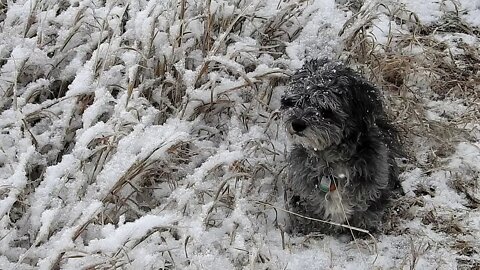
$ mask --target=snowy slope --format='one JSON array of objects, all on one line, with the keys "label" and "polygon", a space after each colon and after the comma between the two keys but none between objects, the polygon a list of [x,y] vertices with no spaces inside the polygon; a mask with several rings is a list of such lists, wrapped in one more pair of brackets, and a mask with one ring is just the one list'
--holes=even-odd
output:
[{"label": "snowy slope", "polygon": [[[357,1],[314,0],[310,1],[146,0],[21,0],[0,2],[0,269],[480,269],[480,132],[479,74],[480,1],[458,1]],[[283,232],[285,215],[282,182],[285,177],[285,159],[289,146],[277,109],[288,77],[308,59],[322,57],[342,59],[384,89],[386,104],[404,136],[408,158],[402,161],[402,177],[405,196],[395,203],[386,233],[352,241],[327,235],[293,236]]]}]

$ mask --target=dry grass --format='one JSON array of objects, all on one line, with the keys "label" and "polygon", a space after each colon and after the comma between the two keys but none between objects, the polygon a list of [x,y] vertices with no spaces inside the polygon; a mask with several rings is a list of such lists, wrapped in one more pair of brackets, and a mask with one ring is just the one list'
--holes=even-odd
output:
[{"label": "dry grass", "polygon": [[[19,264],[37,265],[41,255],[52,259],[52,270],[69,262],[82,259],[87,269],[114,269],[130,267],[132,251],[143,246],[156,250],[162,269],[172,269],[190,266],[203,243],[196,243],[198,235],[188,234],[184,224],[152,228],[136,238],[129,239],[113,252],[98,253],[58,248],[43,254],[48,244],[67,231],[71,233],[69,240],[87,242],[103,228],[136,221],[150,213],[160,216],[176,210],[185,218],[199,217],[202,229],[209,232],[224,228],[226,237],[212,240],[211,248],[218,248],[219,252],[240,252],[227,255],[239,267],[274,267],[275,256],[263,242],[250,235],[242,220],[253,219],[251,226],[267,225],[271,222],[268,211],[254,203],[261,200],[263,206],[274,206],[281,195],[285,153],[279,116],[274,102],[291,72],[285,61],[287,44],[298,38],[308,18],[303,13],[311,1],[279,1],[276,10],[262,11],[262,6],[234,0],[231,6],[212,7],[212,1],[194,1],[180,0],[167,2],[171,16],[154,8],[145,13],[152,22],[146,26],[145,35],[138,37],[127,32],[135,7],[127,1],[106,2],[105,13],[96,14],[93,7],[78,8],[67,1],[61,1],[54,7],[47,1],[35,1],[21,25],[20,37],[37,40],[36,48],[47,55],[48,65],[33,59],[0,59],[1,66],[15,61],[13,73],[2,78],[1,108],[21,111],[23,106],[29,108],[18,128],[23,138],[27,138],[41,157],[41,162],[30,162],[24,169],[29,183],[21,189],[10,185],[0,187],[0,199],[16,194],[9,213],[7,228],[23,232],[35,192],[47,184],[47,168],[61,164],[67,156],[80,153],[78,168],[67,168],[55,184],[72,187],[52,191],[49,195],[66,209],[87,199],[87,190],[96,186],[100,175],[109,169],[109,163],[117,154],[122,140],[132,135],[153,107],[159,113],[147,125],[161,126],[176,117],[193,124],[187,136],[169,144],[163,144],[137,157],[98,199],[102,206],[88,217],[76,216],[74,220],[52,220],[42,236],[36,228],[11,243],[10,247],[24,251],[22,255],[7,255]],[[444,158],[452,154],[458,141],[472,139],[466,124],[480,122],[478,87],[480,81],[479,48],[461,40],[453,46],[459,50],[452,52],[452,45],[438,39],[435,34],[453,32],[479,36],[479,31],[462,22],[458,12],[446,13],[442,21],[434,25],[422,25],[415,13],[395,4],[388,6],[371,1],[362,6],[360,1],[349,1],[349,9],[358,12],[345,26],[341,33],[345,43],[344,59],[355,65],[386,91],[389,107],[408,144],[411,163],[429,173],[444,168]],[[412,208],[426,206],[423,197],[435,195],[428,186],[418,186],[416,198],[399,199],[392,214],[390,234],[402,234],[399,224],[417,217]],[[428,118],[426,100],[454,99],[464,99],[467,111],[460,117],[437,121]],[[62,73],[73,60],[91,71],[94,82],[85,93],[66,95],[74,85],[75,74],[66,75]],[[422,221],[436,231],[454,235],[462,235],[467,230],[452,217],[441,217],[429,210]],[[471,209],[478,209],[478,175],[473,172],[468,178],[458,174],[451,187],[466,196]],[[386,15],[405,29],[401,34],[391,31],[385,43],[380,43],[371,31],[379,14]],[[75,11],[65,32],[59,37],[55,24],[44,25],[40,13],[55,7],[59,14],[70,9]],[[413,270],[423,255],[430,250],[429,242],[411,241],[409,256],[403,264]],[[81,133],[100,122],[112,127],[113,132],[97,134],[82,147],[77,143]],[[431,141],[426,160],[415,160],[419,137]],[[479,252],[472,242],[458,240],[453,248],[466,255]],[[281,223],[275,218],[275,228],[280,232],[284,251],[295,244],[286,236]],[[179,190],[193,192],[190,200],[185,202],[170,195]],[[4,23],[10,2],[0,0],[0,22]],[[220,151],[241,152],[238,158],[227,161]],[[86,123],[84,115],[99,107],[105,108]],[[51,133],[49,139],[62,138],[50,143],[41,134],[46,130]],[[45,84],[26,89],[39,79],[46,79]],[[235,243],[246,236],[248,243],[241,248]],[[16,125],[2,126],[14,136]],[[431,91],[422,93],[421,78]],[[76,49],[86,52],[84,56],[75,59]],[[106,88],[102,97],[93,90]],[[369,235],[362,229],[340,225]],[[269,56],[269,64],[259,58]],[[119,75],[111,71],[121,66]],[[121,4],[121,11],[114,9],[117,3]],[[158,47],[161,40],[168,49]],[[8,235],[1,235],[0,240],[8,239]],[[55,207],[47,204],[45,210]]]},{"label": "dry grass", "polygon": [[[263,7],[238,1],[233,4],[230,15],[225,15],[221,7],[213,9],[210,1],[199,2],[182,0],[166,3],[173,12],[171,20],[162,20],[163,13],[153,8],[148,15],[153,21],[145,38],[136,40],[125,34],[134,7],[127,3],[106,4],[104,14],[98,16],[92,7],[77,8],[66,1],[59,2],[58,14],[68,10],[76,10],[68,28],[61,38],[46,27],[39,27],[42,18],[39,14],[50,8],[46,2],[38,1],[30,9],[21,34],[25,38],[38,38],[38,48],[46,48],[51,63],[43,75],[41,67],[27,58],[15,62],[14,74],[2,96],[2,109],[20,109],[17,99],[28,84],[40,78],[51,80],[21,97],[29,104],[39,105],[25,115],[22,128],[25,137],[31,138],[33,145],[46,158],[45,162],[28,168],[29,185],[19,192],[10,211],[12,226],[24,217],[30,207],[30,197],[45,179],[45,168],[59,164],[78,147],[78,132],[102,122],[115,128],[113,133],[95,137],[85,145],[86,157],[82,158],[78,170],[82,177],[75,172],[64,172],[65,184],[84,181],[79,190],[72,190],[81,202],[87,195],[87,188],[97,183],[99,175],[108,170],[109,162],[117,155],[120,142],[132,134],[136,121],[124,121],[115,116],[120,97],[126,92],[122,113],[133,116],[139,123],[150,105],[160,112],[151,124],[162,125],[169,119],[178,117],[202,123],[193,129],[190,137],[168,146],[162,145],[133,162],[100,199],[102,207],[89,218],[73,227],[72,241],[86,236],[91,229],[108,224],[118,224],[120,220],[132,222],[153,211],[160,213],[181,207],[182,214],[191,215],[192,205],[180,205],[169,195],[178,188],[194,189],[200,205],[211,203],[203,220],[206,229],[220,227],[224,219],[234,210],[236,201],[249,196],[260,188],[253,180],[270,175],[278,176],[277,168],[269,164],[284,153],[266,139],[253,138],[240,147],[245,157],[226,165],[221,159],[196,181],[213,182],[219,181],[219,185],[197,188],[187,178],[218,150],[218,145],[224,141],[230,127],[224,123],[232,118],[239,119],[241,128],[247,130],[258,125],[265,126],[266,135],[278,140],[278,126],[272,119],[276,113],[270,103],[274,88],[284,83],[289,73],[282,65],[270,66],[250,76],[262,62],[257,59],[263,54],[277,57],[284,54],[284,44],[294,39],[301,29],[296,19],[308,3],[279,4],[273,18],[256,15]],[[111,98],[106,104],[100,104],[101,97],[92,91],[66,97],[76,78],[60,75],[75,56],[73,48],[87,51],[80,64],[90,68],[95,82],[92,88],[105,87]],[[39,127],[56,125],[61,118],[65,123],[62,149],[57,151],[58,146],[37,140]],[[93,269],[120,268],[130,263],[128,254],[137,244],[112,254],[106,254],[99,262],[86,267]],[[35,241],[36,232],[32,233],[31,239],[15,243],[16,247],[32,250],[61,233],[67,225],[52,223],[44,239]],[[93,254],[71,254],[53,251],[51,255],[58,267],[70,258],[87,258]],[[91,123],[84,123],[84,115],[98,105],[106,106],[104,112],[91,119]],[[121,66],[125,80],[106,83],[110,78],[112,69]],[[171,51],[159,51],[156,39],[162,35],[169,44]],[[175,268],[172,255],[165,249],[165,269]],[[4,21],[8,3],[0,1],[0,21]],[[241,41],[245,37],[259,40],[258,44],[244,45]],[[66,207],[69,203],[65,189],[58,197]],[[58,108],[70,101],[73,107],[71,112],[65,112]],[[1,189],[2,198],[8,195],[14,187],[6,186]],[[203,25],[203,33],[198,37],[194,31],[198,24]],[[230,80],[232,87],[227,89],[220,81],[224,78]],[[20,263],[30,261],[29,253],[20,258]],[[228,49],[238,42],[240,48],[232,52]],[[150,233],[137,241],[142,242],[151,237]],[[175,238],[173,230],[162,232]],[[121,57],[128,52],[129,60]],[[209,93],[208,99],[203,98],[203,93]],[[188,76],[193,73],[193,80]],[[216,78],[208,76],[217,74]]]},{"label": "dry grass", "polygon": [[[457,6],[457,12],[445,12],[443,18],[436,23],[427,25],[421,23],[414,11],[407,10],[401,5],[379,5],[367,7],[364,13],[360,12],[353,22],[351,21],[342,34],[346,44],[346,59],[355,64],[374,82],[385,90],[386,101],[396,125],[401,129],[410,164],[414,167],[422,168],[426,176],[438,170],[454,176],[449,185],[466,199],[465,206],[473,211],[478,211],[479,200],[478,175],[473,169],[462,173],[451,171],[445,166],[458,143],[466,141],[475,142],[475,134],[479,127],[471,127],[471,123],[478,123],[480,116],[479,88],[480,78],[479,51],[478,47],[462,39],[462,35],[469,35],[479,38],[479,29],[470,26],[461,20]],[[449,239],[467,238],[475,234],[463,221],[464,216],[451,209],[449,215],[444,212],[438,213],[433,209],[425,211],[425,198],[432,198],[437,195],[434,187],[419,184],[414,191],[416,196],[399,200],[389,218],[391,233],[400,235],[405,233],[398,224],[421,217],[422,224]],[[457,259],[459,269],[478,269],[479,261],[472,258],[478,255],[478,246],[470,241],[458,241],[450,247],[466,259]],[[451,101],[460,100],[462,105],[466,108],[464,113],[454,114],[445,113],[440,114],[441,119],[432,119],[429,115],[431,109],[427,101]],[[416,269],[419,259],[429,250],[431,241],[427,239],[423,242],[415,243],[411,241],[411,258],[403,263],[405,268]],[[390,17],[390,29],[385,40],[380,43],[377,37],[372,34],[378,15]],[[454,34],[459,36],[451,40],[442,36]],[[420,151],[426,154],[419,156]]]},{"label": "dry grass", "polygon": [[[403,130],[404,140],[409,145],[416,147],[413,138],[418,137],[427,138],[435,143],[431,153],[432,159],[426,163],[438,168],[437,157],[443,158],[451,154],[457,142],[471,139],[467,131],[462,127],[461,123],[472,123],[480,118],[480,104],[478,100],[480,77],[478,58],[480,52],[477,48],[462,41],[454,45],[460,50],[457,54],[452,53],[453,47],[438,38],[442,33],[464,33],[475,34],[479,31],[462,22],[458,14],[448,13],[438,23],[431,25],[424,25],[419,22],[418,17],[413,11],[406,10],[404,6],[385,6],[380,4],[371,8],[364,17],[358,20],[355,31],[351,31],[344,35],[348,59],[360,65],[360,69],[364,71],[373,81],[387,91],[386,95],[395,123]],[[442,100],[447,98],[454,99],[463,99],[469,111],[460,117],[441,122],[427,118],[425,99]],[[374,25],[375,14],[388,15],[392,20],[386,43],[378,43],[371,30]],[[395,32],[392,23],[403,28],[401,33]],[[424,92],[418,91],[426,85],[430,88],[431,92]],[[410,157],[414,156],[415,149],[409,149]]]}]

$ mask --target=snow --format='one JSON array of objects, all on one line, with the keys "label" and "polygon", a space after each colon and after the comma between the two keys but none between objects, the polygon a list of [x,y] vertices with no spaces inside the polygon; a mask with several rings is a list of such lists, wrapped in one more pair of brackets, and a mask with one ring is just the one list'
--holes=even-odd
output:
[{"label": "snow", "polygon": [[69,87],[68,96],[74,96],[89,93],[91,90],[92,92],[91,85],[93,82],[93,71],[91,67],[84,67],[76,74],[75,78],[72,83]]},{"label": "snow", "polygon": [[[356,269],[476,269],[480,264],[480,213],[478,209],[480,164],[480,135],[478,119],[478,100],[467,94],[478,89],[478,70],[465,69],[477,56],[480,1],[367,1],[359,14],[344,1],[324,0],[302,1],[233,0],[185,1],[185,12],[180,19],[182,1],[165,0],[139,1],[40,1],[18,0],[0,6],[0,269]],[[404,78],[408,89],[385,90],[387,108],[397,109],[395,124],[416,122],[428,131],[406,130],[411,157],[402,166],[402,187],[405,193],[392,217],[393,228],[386,233],[351,241],[349,237],[289,235],[283,232],[286,217],[282,183],[285,179],[285,159],[290,145],[277,110],[288,77],[308,59],[318,58],[347,59],[353,68],[362,68],[385,59],[368,59],[369,55],[409,57],[412,65],[425,60],[434,62],[430,44],[445,46],[448,55],[444,60],[471,77],[459,96],[449,92],[440,96],[432,86],[439,79],[435,65],[416,70],[413,76]],[[365,59],[354,57],[361,49],[349,47],[352,35],[363,23],[366,38],[375,42]],[[403,118],[404,113],[413,110],[417,118]],[[456,13],[459,21],[445,21]],[[444,27],[446,23],[459,22],[450,28]]]},{"label": "snow", "polygon": [[405,5],[405,8],[415,14],[422,23],[429,24],[436,22],[442,15],[441,7],[441,3],[437,1],[424,1],[420,2],[413,0],[400,1]]},{"label": "snow", "polygon": [[480,15],[480,1],[476,0],[472,1],[468,1],[464,0],[461,3],[465,11],[462,14],[462,16],[466,22],[470,25],[477,27],[479,27],[480,25],[480,20],[479,22],[478,18]]},{"label": "snow", "polygon": [[160,230],[172,225],[179,218],[174,215],[164,215],[160,216],[146,215],[133,222],[121,225],[115,229],[107,227],[104,231],[101,239],[95,239],[91,240],[87,248],[88,252],[97,252],[102,251],[113,252],[125,245],[127,241],[132,241],[140,239],[148,232],[154,230]]},{"label": "snow", "polygon": [[463,166],[467,167],[475,171],[480,171],[480,143],[476,143],[472,144],[464,142],[462,142],[457,145],[456,152],[453,154],[449,164],[449,166],[453,169],[461,170]]},{"label": "snow", "polygon": [[302,12],[302,16],[298,18],[300,22],[304,26],[298,38],[294,41],[286,48],[286,52],[289,58],[291,58],[290,65],[291,69],[297,69],[301,67],[305,59],[314,58],[321,56],[326,57],[332,55],[336,55],[342,48],[342,44],[339,43],[338,34],[349,16],[335,7],[335,1],[327,0],[316,1]]}]

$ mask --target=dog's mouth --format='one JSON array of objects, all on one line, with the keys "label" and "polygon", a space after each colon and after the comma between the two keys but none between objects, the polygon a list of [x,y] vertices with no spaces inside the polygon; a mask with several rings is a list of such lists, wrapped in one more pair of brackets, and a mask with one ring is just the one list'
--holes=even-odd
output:
[{"label": "dog's mouth", "polygon": [[294,129],[290,126],[292,125],[287,125],[287,132],[288,132],[290,136],[295,137],[293,136],[305,137],[305,135],[304,131],[299,131],[301,132],[293,130]]},{"label": "dog's mouth", "polygon": [[317,136],[314,136],[310,128],[308,128],[300,132],[298,131],[289,131],[290,138],[293,143],[302,145],[305,149],[309,149],[315,151],[320,151],[328,147],[328,143],[321,137]]},{"label": "dog's mouth", "polygon": [[[338,127],[332,126],[319,129],[308,125],[308,123],[303,120],[298,120],[286,121],[286,128],[291,141],[295,144],[302,145],[305,149],[309,149],[315,151],[321,151],[333,145],[340,143],[341,139],[338,133],[339,132]],[[337,132],[330,132],[334,130]]]}]

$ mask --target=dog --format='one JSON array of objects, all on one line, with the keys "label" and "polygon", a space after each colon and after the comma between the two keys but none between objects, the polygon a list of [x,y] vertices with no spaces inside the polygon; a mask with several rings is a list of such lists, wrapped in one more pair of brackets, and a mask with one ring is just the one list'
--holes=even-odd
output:
[{"label": "dog", "polygon": [[[401,146],[396,129],[392,126],[383,107],[379,90],[356,72],[340,63],[323,59],[309,61],[292,76],[285,93],[281,98],[281,112],[292,148],[287,159],[288,165],[288,173],[285,188],[287,208],[292,212],[312,218],[324,220],[339,224],[346,224],[373,232],[381,230],[386,204],[400,186],[395,158],[402,156]],[[291,214],[287,231],[306,234],[316,232],[331,234],[346,231],[342,227],[307,219]]]}]

